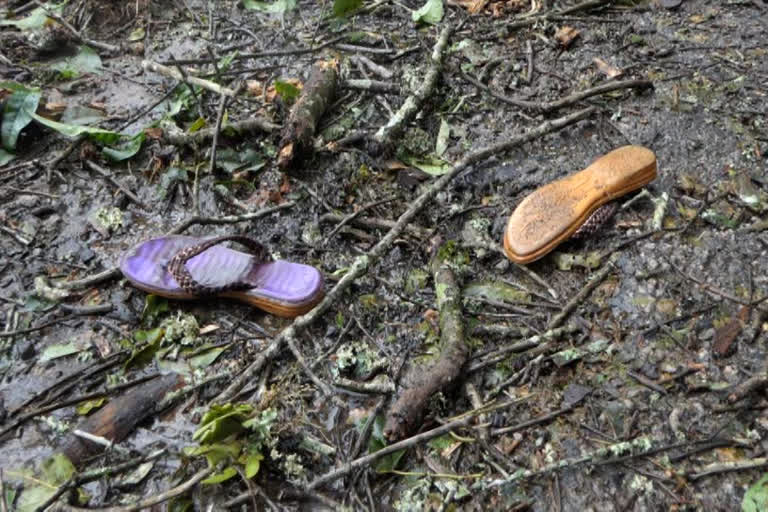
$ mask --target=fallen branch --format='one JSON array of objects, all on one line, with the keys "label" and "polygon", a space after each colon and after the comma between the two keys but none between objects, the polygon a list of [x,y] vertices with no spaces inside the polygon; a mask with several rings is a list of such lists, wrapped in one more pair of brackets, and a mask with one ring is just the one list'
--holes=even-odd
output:
[{"label": "fallen branch", "polygon": [[193,225],[213,225],[232,224],[257,219],[283,209],[294,207],[296,202],[289,201],[272,207],[263,208],[257,211],[240,215],[234,215],[219,217],[214,217],[194,216],[189,218],[167,233],[168,235],[173,234],[180,234]]},{"label": "fallen branch", "polygon": [[727,472],[751,470],[768,466],[768,458],[764,457],[759,458],[726,462],[712,464],[700,471],[695,473],[690,473],[687,475],[689,480],[693,481],[716,474]]},{"label": "fallen branch", "polygon": [[400,86],[394,83],[368,79],[350,79],[345,81],[341,84],[343,89],[349,89],[362,90],[370,92],[393,94],[400,94]]},{"label": "fallen branch", "polygon": [[632,453],[635,457],[657,452],[652,439],[644,436],[631,441],[612,444],[581,456],[561,460],[534,470],[519,470],[505,478],[488,481],[477,482],[472,488],[477,489],[487,489],[513,483],[520,480],[544,475],[553,472],[583,464],[610,463],[621,454]]},{"label": "fallen branch", "polygon": [[387,416],[384,429],[384,436],[390,440],[401,439],[414,430],[421,421],[429,398],[436,392],[452,387],[458,379],[469,354],[469,350],[464,335],[461,301],[461,290],[451,267],[451,259],[448,255],[441,258],[440,254],[447,252],[448,247],[447,243],[438,251],[438,255],[433,262],[434,282],[439,313],[440,339],[440,357],[429,367],[413,362],[405,379],[407,386],[390,410]]},{"label": "fallen branch", "polygon": [[614,81],[608,82],[570,95],[551,102],[535,102],[509,97],[494,91],[489,87],[464,73],[463,78],[476,87],[486,92],[496,99],[520,108],[542,113],[547,113],[576,103],[590,97],[621,89],[634,88],[642,90],[653,86],[652,82],[648,80],[636,80]]},{"label": "fallen branch", "polygon": [[482,360],[472,363],[467,369],[467,373],[472,373],[503,360],[511,353],[519,353],[541,345],[546,342],[554,340],[566,334],[571,334],[579,329],[576,325],[567,325],[569,326],[550,329],[540,335],[535,335],[523,340],[516,341],[484,355]]},{"label": "fallen branch", "polygon": [[319,486],[335,480],[351,472],[355,469],[366,466],[385,456],[397,451],[406,449],[454,430],[468,425],[476,416],[515,405],[527,400],[533,395],[472,410],[447,423],[433,429],[389,445],[371,454],[354,460],[317,478],[310,483],[307,488],[311,490]]},{"label": "fallen branch", "polygon": [[[94,414],[88,417],[78,426],[78,430],[97,437],[105,439],[110,443],[119,442],[132,432],[137,425],[155,412],[155,406],[167,393],[181,387],[185,382],[179,374],[169,374],[160,378],[154,379],[135,388],[121,396],[112,400]],[[101,444],[73,434],[65,442],[61,450],[75,466],[80,465],[88,457],[105,448]]]},{"label": "fallen branch", "polygon": [[[332,223],[337,223],[344,222],[348,217],[352,217],[347,222],[350,224],[369,229],[391,229],[396,225],[395,221],[373,217],[359,217],[353,213],[347,217],[338,214],[328,213],[323,215],[319,218],[319,222]],[[427,238],[430,234],[430,230],[414,225],[407,225],[404,230],[419,238]]]},{"label": "fallen branch", "polygon": [[235,91],[229,88],[208,80],[184,74],[177,69],[171,68],[155,62],[144,60],[141,65],[145,70],[154,72],[170,78],[206,89],[218,94],[232,97],[235,96]]},{"label": "fallen branch", "polygon": [[216,471],[216,467],[210,467],[199,471],[183,483],[164,492],[142,500],[130,506],[119,506],[100,508],[83,508],[74,506],[59,502],[53,505],[51,509],[54,512],[136,512],[147,509],[181,495],[185,493],[196,485],[202,480],[206,478]]},{"label": "fallen branch", "polygon": [[[211,146],[209,167],[208,171],[209,175],[214,175],[218,145],[218,141],[221,130],[222,122],[230,96],[222,95],[220,99],[215,126],[213,128],[213,134]],[[195,170],[193,186],[193,209],[196,215],[200,215],[199,190],[199,166],[195,166]],[[234,95],[238,95],[244,87],[245,83],[241,81],[234,91]],[[216,69],[218,74],[218,67]]]},{"label": "fallen branch", "polygon": [[406,99],[398,111],[390,119],[387,124],[379,129],[372,139],[381,146],[388,146],[395,140],[402,131],[404,126],[415,116],[424,102],[433,92],[437,84],[448,42],[453,30],[453,26],[449,25],[442,30],[434,47],[429,68],[423,79],[421,86],[411,95]]},{"label": "fallen branch", "polygon": [[442,190],[458,175],[471,166],[499,153],[505,152],[524,143],[560,129],[584,119],[596,111],[595,107],[589,107],[566,116],[546,121],[535,128],[521,135],[466,155],[450,171],[439,178],[418,197],[414,200],[409,208],[402,214],[389,232],[367,253],[356,258],[347,272],[328,293],[320,303],[309,312],[296,318],[293,323],[276,336],[267,348],[263,350],[251,364],[223,391],[214,400],[220,403],[230,400],[263,366],[280,352],[288,337],[295,336],[298,331],[312,324],[323,315],[348,288],[385,254],[415,216]]},{"label": "fallen branch", "polygon": [[[215,128],[208,128],[202,129],[193,133],[187,133],[178,128],[172,121],[165,121],[160,123],[163,130],[163,140],[168,143],[179,146],[188,146],[205,142],[212,139],[217,131]],[[227,131],[232,130],[245,133],[258,132],[270,133],[280,128],[280,125],[275,124],[268,120],[263,118],[253,118],[234,122],[229,122],[223,125],[222,129]]]},{"label": "fallen branch", "polygon": [[145,210],[150,210],[136,195],[121,184],[105,169],[90,160],[85,160],[86,166],[104,178],[126,196],[130,200]]},{"label": "fallen branch", "polygon": [[284,125],[277,161],[278,166],[283,170],[287,169],[298,159],[302,158],[313,149],[313,137],[320,120],[335,98],[338,78],[338,61],[333,59],[326,61],[321,61],[315,64],[299,98],[294,105]]},{"label": "fallen branch", "polygon": [[574,409],[574,405],[570,405],[557,410],[527,421],[514,425],[495,429],[491,431],[492,436],[496,436],[520,431],[532,426],[541,424],[549,421],[559,416],[567,413]]},{"label": "fallen branch", "polygon": [[326,244],[342,227],[353,220],[365,211],[382,204],[390,202],[397,198],[393,197],[366,204],[357,210],[343,219],[339,223],[324,239],[320,244],[322,246]]},{"label": "fallen branch", "polygon": [[618,256],[615,252],[600,270],[590,278],[586,285],[573,297],[569,300],[560,312],[552,318],[547,326],[548,330],[558,327],[570,314],[615,268],[615,260]]}]

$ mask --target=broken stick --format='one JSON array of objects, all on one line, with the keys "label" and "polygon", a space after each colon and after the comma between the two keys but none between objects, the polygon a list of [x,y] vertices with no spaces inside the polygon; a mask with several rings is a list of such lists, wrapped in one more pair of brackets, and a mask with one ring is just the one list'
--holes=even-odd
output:
[{"label": "broken stick", "polygon": [[279,167],[284,170],[288,169],[295,160],[302,157],[313,148],[313,139],[317,125],[328,107],[333,102],[336,92],[338,69],[338,62],[334,59],[322,61],[315,64],[299,98],[294,105],[284,126],[277,161]]},{"label": "broken stick", "polygon": [[442,246],[432,263],[439,316],[441,354],[436,362],[429,368],[416,363],[411,366],[406,377],[407,388],[390,410],[385,423],[384,435],[391,441],[403,438],[412,432],[421,420],[429,399],[435,392],[450,388],[456,383],[467,360],[469,352],[464,335],[461,302],[461,291],[450,264],[451,242]]}]

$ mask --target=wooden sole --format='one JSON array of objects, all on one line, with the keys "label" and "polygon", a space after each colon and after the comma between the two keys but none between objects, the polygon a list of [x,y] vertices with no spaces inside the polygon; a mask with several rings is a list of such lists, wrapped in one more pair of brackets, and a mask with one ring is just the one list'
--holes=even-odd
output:
[{"label": "wooden sole", "polygon": [[520,203],[510,217],[503,240],[505,252],[509,259],[517,263],[529,263],[542,257],[568,238],[603,204],[644,186],[654,179],[657,173],[656,157],[650,149],[640,146],[624,146],[602,156],[583,170],[548,184],[534,191]]},{"label": "wooden sole", "polygon": [[177,293],[169,292],[148,287],[136,282],[131,281],[133,286],[145,292],[166,298],[177,300],[194,300],[218,298],[223,298],[234,299],[240,301],[277,316],[288,318],[292,318],[306,313],[310,310],[322,300],[325,294],[324,289],[320,289],[316,294],[300,304],[285,304],[280,302],[263,299],[247,293],[240,291],[227,292],[212,296],[201,297],[184,293]]}]

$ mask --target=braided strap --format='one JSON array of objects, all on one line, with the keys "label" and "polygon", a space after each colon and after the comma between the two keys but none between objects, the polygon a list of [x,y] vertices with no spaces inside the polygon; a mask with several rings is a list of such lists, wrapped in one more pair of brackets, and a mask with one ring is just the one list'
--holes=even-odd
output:
[{"label": "braided strap", "polygon": [[188,260],[210,248],[225,241],[235,241],[248,248],[259,263],[270,261],[271,257],[263,245],[251,238],[243,235],[226,235],[207,240],[199,244],[182,249],[169,260],[167,270],[186,293],[197,295],[209,295],[232,291],[244,290],[253,287],[250,283],[237,281],[219,286],[209,286],[198,283],[192,276],[185,265]]},{"label": "braided strap", "polygon": [[570,236],[575,239],[583,239],[592,236],[602,228],[605,224],[615,213],[618,209],[618,201],[612,201],[605,204],[592,213],[592,215]]}]

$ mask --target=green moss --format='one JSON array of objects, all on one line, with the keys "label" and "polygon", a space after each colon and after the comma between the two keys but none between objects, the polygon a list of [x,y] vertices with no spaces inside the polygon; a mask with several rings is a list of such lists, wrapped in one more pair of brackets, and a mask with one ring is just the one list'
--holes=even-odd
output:
[{"label": "green moss", "polygon": [[466,297],[481,297],[491,300],[512,303],[526,303],[530,302],[530,295],[526,292],[508,284],[500,281],[494,281],[487,280],[470,283],[464,289],[462,294]]},{"label": "green moss", "polygon": [[358,300],[360,304],[365,310],[372,311],[376,310],[380,305],[380,301],[378,297],[374,294],[365,294],[359,296]]},{"label": "green moss", "polygon": [[414,293],[425,288],[427,284],[429,277],[429,273],[421,269],[418,268],[413,270],[407,275],[405,285],[405,291],[410,294]]},{"label": "green moss", "polygon": [[469,264],[469,255],[467,251],[461,249],[458,243],[454,240],[450,240],[441,246],[437,253],[436,260],[438,262],[444,262],[459,266],[463,266]]}]

